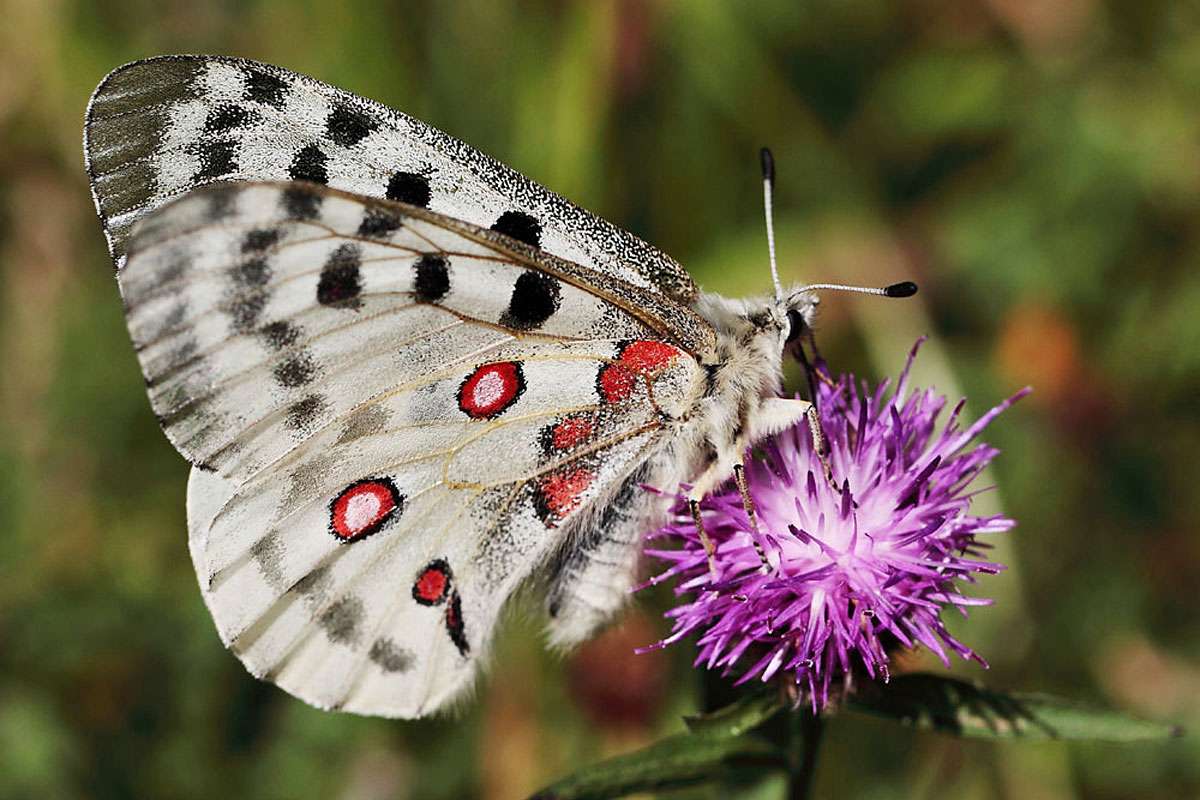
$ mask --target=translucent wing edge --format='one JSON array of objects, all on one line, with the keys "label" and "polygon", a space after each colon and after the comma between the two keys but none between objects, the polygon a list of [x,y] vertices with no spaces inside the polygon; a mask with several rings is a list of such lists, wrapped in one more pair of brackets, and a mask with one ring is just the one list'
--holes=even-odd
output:
[{"label": "translucent wing edge", "polygon": [[112,70],[100,82],[89,98],[85,114],[83,134],[84,163],[94,204],[103,227],[110,254],[118,271],[123,264],[110,231],[108,217],[103,213],[97,187],[89,132],[96,117],[97,105],[114,79],[131,68],[173,62],[221,63],[259,70],[335,93],[351,104],[386,118],[399,121],[427,145],[455,154],[455,159],[484,183],[501,189],[511,197],[527,200],[535,197],[543,204],[541,210],[573,230],[587,230],[587,241],[596,246],[605,246],[606,255],[616,260],[652,269],[655,281],[667,295],[684,304],[692,302],[699,294],[698,288],[681,265],[667,254],[633,234],[614,225],[451,135],[393,108],[300,73],[250,59],[216,55],[190,54],[172,54],[131,61]]}]

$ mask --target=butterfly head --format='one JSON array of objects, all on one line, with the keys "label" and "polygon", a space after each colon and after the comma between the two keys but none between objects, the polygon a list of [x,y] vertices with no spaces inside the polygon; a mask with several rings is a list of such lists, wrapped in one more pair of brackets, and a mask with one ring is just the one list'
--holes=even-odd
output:
[{"label": "butterfly head", "polygon": [[787,320],[785,346],[797,346],[806,332],[810,331],[820,302],[819,290],[844,291],[887,297],[909,297],[917,293],[918,287],[914,282],[904,281],[884,287],[866,287],[837,284],[814,284],[798,287],[776,302],[781,308]]},{"label": "butterfly head", "polygon": [[752,354],[755,359],[766,363],[781,364],[783,356],[800,345],[812,328],[820,300],[815,292],[798,286],[793,292],[783,293],[781,297],[733,299],[714,294],[703,294],[695,309],[714,326],[718,335],[723,360],[731,361],[738,357]]},{"label": "butterfly head", "polygon": [[820,300],[816,293],[799,289],[791,293],[780,303],[782,312],[787,322],[784,332],[784,343],[785,347],[797,346],[806,332],[811,330]]}]

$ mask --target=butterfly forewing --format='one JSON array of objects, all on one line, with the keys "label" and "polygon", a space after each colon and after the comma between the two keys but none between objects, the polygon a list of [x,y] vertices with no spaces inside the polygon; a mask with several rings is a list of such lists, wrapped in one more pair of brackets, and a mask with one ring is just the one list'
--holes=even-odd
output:
[{"label": "butterfly forewing", "polygon": [[[468,685],[506,599],[521,582],[560,552],[578,520],[596,521],[663,442],[663,419],[678,414],[705,379],[683,342],[668,342],[647,315],[626,309],[672,302],[604,276],[589,284],[583,270],[487,231],[415,207],[354,196],[312,184],[218,184],[194,191],[149,215],[130,238],[128,260],[118,277],[153,405],[174,445],[205,472],[194,472],[189,494],[191,548],[200,582],[223,638],[252,670],[316,705],[394,716],[427,714]],[[568,564],[550,569],[555,581],[568,574]]]},{"label": "butterfly forewing", "polygon": [[693,281],[678,263],[638,238],[585,211],[467,145],[407,115],[287,70],[246,60],[208,56],[168,56],[129,64],[111,73],[92,95],[85,126],[85,151],[94,197],[115,260],[121,265],[133,223],[172,198],[211,181],[264,180],[306,180],[372,197],[403,201],[485,228],[493,228],[569,261],[685,303],[698,294]]},{"label": "butterfly forewing", "polygon": [[[299,184],[218,184],[195,192],[151,217],[133,240],[129,264],[119,274],[129,325],[147,379],[151,402],[173,444],[194,463],[236,477],[269,467],[299,442],[365,403],[413,384],[442,387],[437,401],[451,403],[464,366],[501,357],[504,346],[531,340],[552,341],[566,347],[581,341],[656,338],[659,333],[617,305],[471,234],[466,227],[427,212]],[[606,284],[635,304],[637,290],[607,279]]]}]

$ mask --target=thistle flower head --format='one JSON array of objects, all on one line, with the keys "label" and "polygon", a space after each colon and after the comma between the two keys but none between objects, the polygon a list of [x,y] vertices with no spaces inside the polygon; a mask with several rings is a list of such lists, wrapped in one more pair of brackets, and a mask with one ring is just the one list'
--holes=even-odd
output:
[{"label": "thistle flower head", "polygon": [[[848,374],[819,385],[817,401],[832,481],[814,450],[809,426],[803,422],[766,442],[759,457],[746,461],[746,476],[757,519],[753,524],[732,480],[701,503],[704,527],[715,548],[712,573],[702,538],[681,499],[667,525],[650,535],[655,544],[647,552],[670,565],[650,583],[675,578],[681,603],[668,612],[674,629],[656,648],[699,633],[697,666],[742,673],[739,682],[788,674],[817,710],[828,702],[835,681],[848,687],[855,669],[886,681],[891,649],[924,645],[948,665],[950,652],[984,663],[982,658],[950,634],[941,619],[942,610],[990,603],[961,593],[959,583],[972,582],[977,574],[999,572],[1004,566],[983,559],[978,535],[1008,531],[1015,523],[1005,516],[979,517],[968,513],[971,497],[966,488],[998,452],[985,444],[967,447],[992,420],[1025,392],[1008,399],[964,430],[957,422],[964,403],[954,406],[944,427],[935,428],[947,399],[932,390],[910,390],[908,373],[917,350],[915,346],[893,390],[886,381],[871,392]],[[664,539],[677,547],[657,547]]]}]

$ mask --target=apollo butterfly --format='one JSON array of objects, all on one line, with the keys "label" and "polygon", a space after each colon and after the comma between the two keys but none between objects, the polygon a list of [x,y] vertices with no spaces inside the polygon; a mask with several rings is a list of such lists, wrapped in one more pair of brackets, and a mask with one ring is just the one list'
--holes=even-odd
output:
[{"label": "apollo butterfly", "polygon": [[808,402],[780,397],[782,359],[808,330],[818,301],[810,286],[751,302],[703,293],[671,257],[451,137],[407,115],[278,67],[218,56],[167,56],[125,65],[102,80],[87,108],[84,136],[86,165],[152,407],[168,439],[192,465],[187,501],[190,550],[204,596],[222,639],[252,673],[323,709],[415,718],[442,708],[470,686],[507,600],[522,583],[542,587],[551,641],[566,646],[583,640],[623,604],[633,580],[641,534],[664,518],[666,499],[641,487],[687,485],[697,499],[731,475],[749,445],[812,414]]}]

